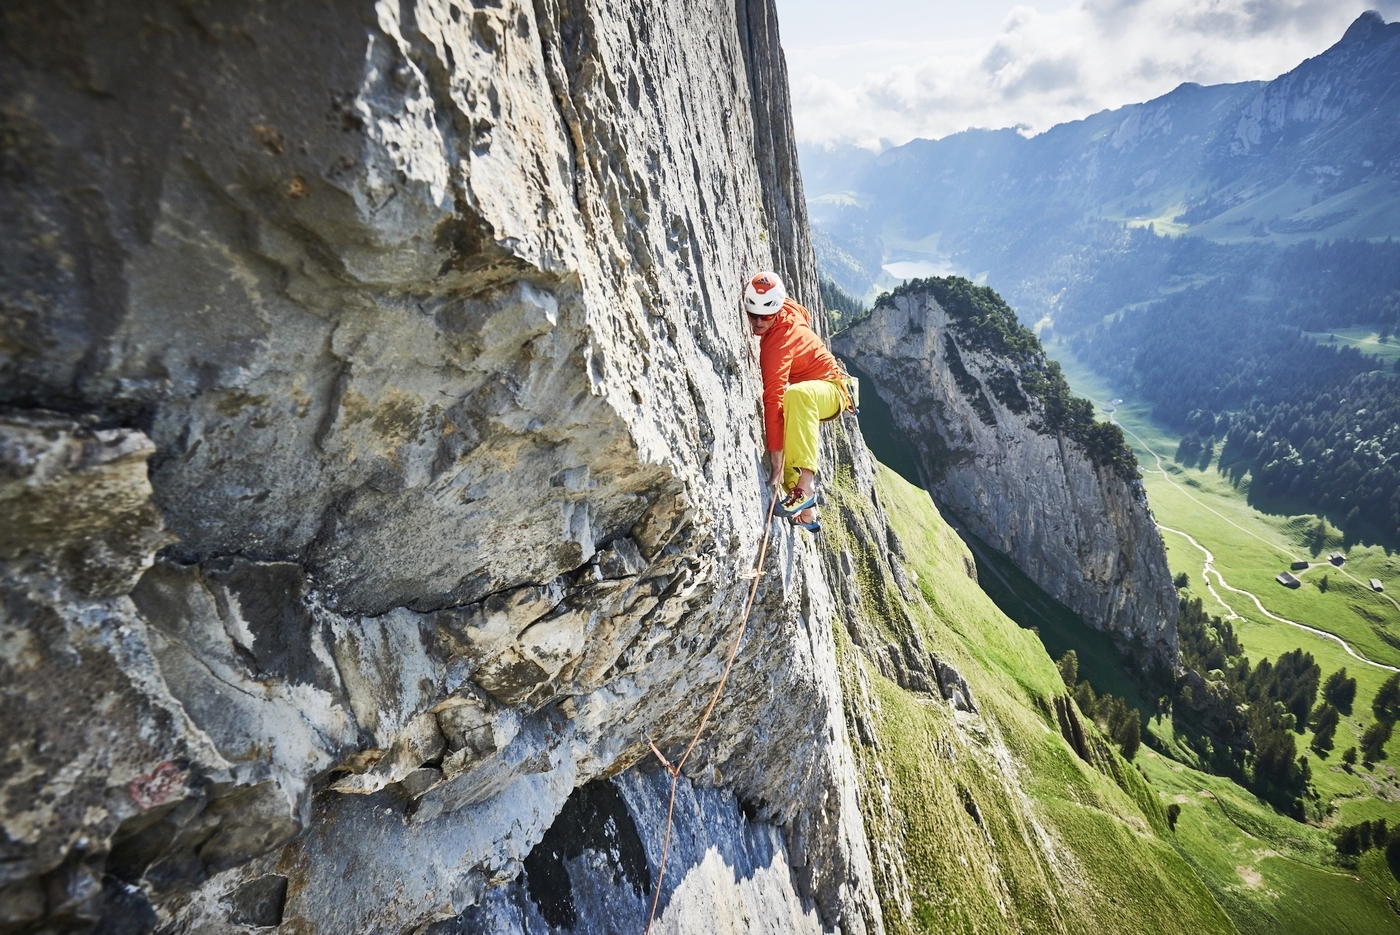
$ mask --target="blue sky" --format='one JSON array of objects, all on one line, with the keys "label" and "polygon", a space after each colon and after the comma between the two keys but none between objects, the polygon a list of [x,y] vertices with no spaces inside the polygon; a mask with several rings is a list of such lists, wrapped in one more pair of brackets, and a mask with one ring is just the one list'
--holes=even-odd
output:
[{"label": "blue sky", "polygon": [[1400,0],[1047,0],[1018,4],[996,0],[845,0],[777,0],[781,33],[789,67],[797,134],[804,145],[846,142],[877,148],[918,137],[937,138],[971,127],[1020,127],[1029,134],[1100,110],[1157,97],[1187,80],[1207,84],[1273,78],[1334,43],[1362,11],[1375,8],[1389,21],[1400,19]]}]

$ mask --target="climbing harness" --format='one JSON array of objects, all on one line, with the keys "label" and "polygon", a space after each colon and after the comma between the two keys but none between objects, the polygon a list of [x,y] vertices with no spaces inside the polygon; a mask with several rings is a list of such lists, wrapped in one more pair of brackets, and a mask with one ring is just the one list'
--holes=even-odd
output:
[{"label": "climbing harness", "polygon": [[740,622],[721,677],[707,706],[693,737],[676,763],[672,765],[649,736],[648,743],[653,753],[672,777],[663,846],[653,901],[645,932],[649,935],[655,916],[664,879],[664,873],[668,854],[676,792],[682,768],[697,745],[710,716],[722,693],[743,636],[755,599],[770,537],[775,506],[781,494],[781,481],[774,483],[774,489],[767,514],[760,548],[754,568],[748,572],[740,573],[742,577],[751,578],[752,582]]},{"label": "climbing harness", "polygon": [[859,413],[859,380],[851,375],[838,357],[835,370],[826,378],[837,385],[841,393],[842,399],[842,404],[835,414],[828,418],[820,420],[822,423],[831,422],[846,413],[857,417]]}]

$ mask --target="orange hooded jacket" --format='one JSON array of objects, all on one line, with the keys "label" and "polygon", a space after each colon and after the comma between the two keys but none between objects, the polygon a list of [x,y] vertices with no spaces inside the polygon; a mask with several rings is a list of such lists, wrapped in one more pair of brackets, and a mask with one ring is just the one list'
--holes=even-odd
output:
[{"label": "orange hooded jacket", "polygon": [[836,379],[839,373],[836,360],[810,326],[811,316],[807,309],[788,298],[776,316],[776,322],[760,337],[760,366],[764,384],[763,399],[767,446],[770,451],[784,450],[785,444],[783,398],[788,385],[814,380]]}]

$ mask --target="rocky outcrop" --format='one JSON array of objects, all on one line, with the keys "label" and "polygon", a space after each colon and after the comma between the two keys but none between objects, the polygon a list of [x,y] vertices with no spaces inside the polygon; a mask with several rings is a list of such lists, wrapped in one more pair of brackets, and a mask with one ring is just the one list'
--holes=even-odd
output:
[{"label": "rocky outcrop", "polygon": [[1044,403],[1031,391],[1017,362],[982,346],[965,323],[951,315],[929,292],[913,289],[879,304],[870,315],[834,337],[833,348],[870,377],[917,456],[921,478],[943,510],[974,535],[1011,558],[1035,582],[1091,624],[1172,662],[1177,658],[1176,599],[1163,547],[1140,483],[1095,456],[1065,432],[1050,429]]},{"label": "rocky outcrop", "polygon": [[[1394,113],[1396,102],[1393,79],[1400,55],[1400,23],[1387,23],[1378,11],[1363,11],[1334,45],[1259,89],[1240,109],[1232,125],[1220,128],[1218,159],[1263,154],[1270,157],[1300,140],[1310,149],[1331,149],[1326,139],[1311,138],[1321,128],[1354,127],[1360,114],[1380,123],[1377,111]],[[1361,148],[1368,156],[1382,156],[1352,166],[1342,157],[1340,165],[1323,165],[1320,160],[1306,167],[1310,175],[1363,177],[1372,173],[1360,171],[1380,164],[1379,172],[1394,174],[1398,167],[1393,158],[1394,128],[1377,139],[1347,139],[1345,146]],[[1292,169],[1297,163],[1296,156],[1285,165]]]},{"label": "rocky outcrop", "polygon": [[[827,576],[811,543],[781,533],[727,691],[687,773],[666,879],[654,878],[666,783],[650,774],[649,738],[673,755],[719,675],[757,548],[764,505],[756,363],[731,295],[755,265],[779,268],[800,298],[817,294],[772,3],[612,5],[563,0],[89,5],[70,18],[43,4],[7,4],[0,67],[6,145],[0,374],[0,498],[4,503],[0,700],[6,761],[0,776],[0,930],[236,933],[271,924],[292,932],[533,931],[566,917],[593,931],[617,890],[635,908],[660,885],[662,931],[712,931],[723,919],[781,920],[787,930],[881,931],[844,721]],[[613,844],[568,834],[588,809],[609,811],[627,858],[617,869],[586,857]],[[565,867],[574,897],[540,893]]]},{"label": "rocky outcrop", "polygon": [[[430,928],[431,935],[472,935],[489,932],[516,932],[543,935],[554,932],[645,932],[668,803],[669,779],[663,770],[646,774],[633,770],[612,780],[597,780],[578,790],[525,862],[525,871],[510,884],[488,890],[479,903],[456,918]],[[770,824],[752,821],[747,806],[716,789],[693,786],[682,779],[658,911],[668,930],[745,931],[759,924],[770,931],[816,934],[824,930],[818,912],[798,898],[791,883],[793,871],[782,834]]]}]

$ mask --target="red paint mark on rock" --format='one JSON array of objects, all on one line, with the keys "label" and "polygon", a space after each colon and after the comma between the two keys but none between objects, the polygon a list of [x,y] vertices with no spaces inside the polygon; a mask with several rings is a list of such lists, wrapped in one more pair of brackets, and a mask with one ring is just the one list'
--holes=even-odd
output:
[{"label": "red paint mark on rock", "polygon": [[180,770],[173,762],[165,761],[158,766],[151,773],[135,777],[129,784],[128,789],[133,800],[143,811],[163,804],[183,791],[184,785]]}]

